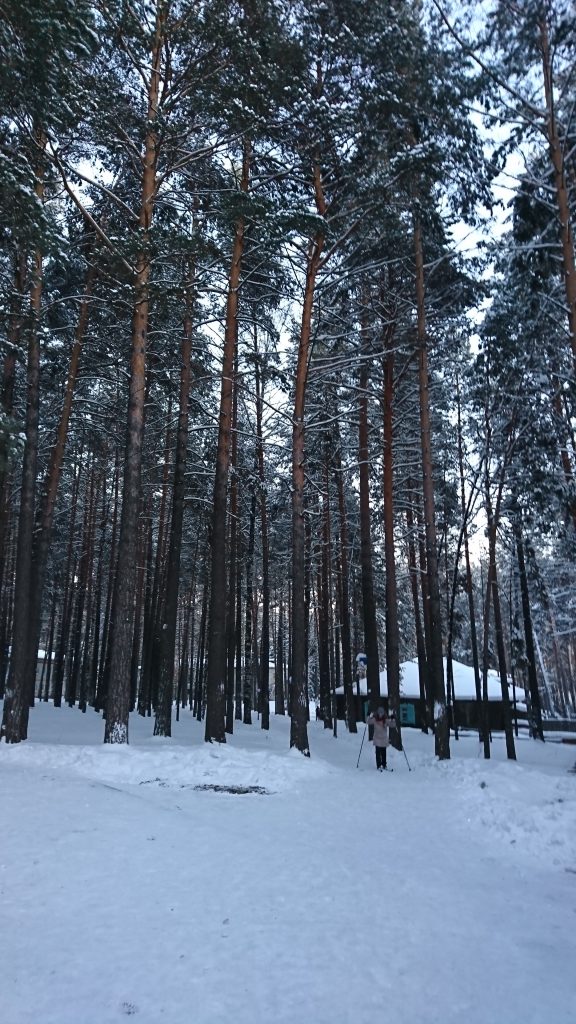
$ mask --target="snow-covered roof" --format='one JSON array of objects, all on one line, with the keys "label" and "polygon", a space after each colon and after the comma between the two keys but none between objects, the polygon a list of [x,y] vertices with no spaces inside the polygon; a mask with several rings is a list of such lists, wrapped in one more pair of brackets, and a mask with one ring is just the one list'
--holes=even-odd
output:
[{"label": "snow-covered roof", "polygon": [[[460,700],[473,700],[476,696],[474,672],[474,668],[452,660],[455,697]],[[402,663],[400,667],[401,672],[400,687],[401,696],[408,698],[419,698],[420,694],[418,666],[418,661],[414,659]],[[502,700],[500,678],[498,673],[493,670],[488,670],[488,699],[493,702]],[[388,695],[387,674],[385,669],[380,672],[380,693],[383,697]],[[361,679],[359,685],[361,695],[367,695],[367,679]],[[523,698],[524,692],[522,688],[516,686],[516,698],[518,703]],[[336,693],[343,694],[343,687],[338,687]],[[446,679],[446,659],[444,659],[444,673]],[[354,689],[357,693],[357,685],[355,681]],[[510,693],[512,697],[512,688],[509,683]]]}]

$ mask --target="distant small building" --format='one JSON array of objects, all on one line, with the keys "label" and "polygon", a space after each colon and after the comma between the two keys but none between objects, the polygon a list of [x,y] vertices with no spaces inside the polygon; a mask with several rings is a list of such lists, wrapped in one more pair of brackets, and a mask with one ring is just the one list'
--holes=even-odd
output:
[{"label": "distant small building", "polygon": [[[450,710],[452,720],[451,725],[456,724],[462,728],[475,728],[479,725],[474,672],[473,667],[452,661],[455,701]],[[401,695],[400,718],[403,726],[420,728],[424,720],[424,709],[420,694],[418,660],[410,660],[401,664],[400,691]],[[493,670],[488,670],[489,728],[498,731],[504,728],[500,675]],[[364,721],[367,713],[367,679],[359,679],[354,684],[357,720]],[[526,705],[524,701],[524,690],[509,683],[510,704],[515,705],[518,718],[526,718]],[[337,718],[345,719],[345,703],[343,687],[336,689]],[[387,673],[385,669],[380,672],[380,695],[385,699],[388,695]],[[446,662],[444,658],[444,670],[446,675]]]}]

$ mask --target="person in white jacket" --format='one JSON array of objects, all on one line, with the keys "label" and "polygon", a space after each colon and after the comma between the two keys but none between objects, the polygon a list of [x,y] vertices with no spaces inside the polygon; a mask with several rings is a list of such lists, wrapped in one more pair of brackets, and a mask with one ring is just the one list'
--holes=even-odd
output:
[{"label": "person in white jacket", "polygon": [[377,770],[382,771],[387,769],[387,748],[390,742],[389,733],[389,728],[394,728],[395,720],[393,715],[388,715],[384,707],[379,707],[375,714],[370,714],[367,719],[367,725],[373,726],[373,734],[372,739],[375,749]]}]

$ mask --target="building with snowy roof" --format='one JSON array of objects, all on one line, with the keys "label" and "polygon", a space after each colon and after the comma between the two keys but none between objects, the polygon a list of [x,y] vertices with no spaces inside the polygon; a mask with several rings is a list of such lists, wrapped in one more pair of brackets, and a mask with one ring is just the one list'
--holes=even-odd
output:
[{"label": "building with snowy roof", "polygon": [[[454,686],[454,705],[450,708],[451,726],[455,723],[460,727],[477,727],[479,719],[474,670],[471,666],[452,660],[452,667]],[[420,727],[424,720],[424,703],[421,697],[418,661],[414,659],[402,663],[400,667],[400,712],[402,725]],[[499,730],[504,728],[501,682],[499,674],[491,668],[488,672],[488,712],[490,729]],[[525,690],[509,682],[508,686],[511,709],[520,718],[526,718]],[[367,679],[355,680],[354,687],[356,700],[357,720],[364,720],[367,712]],[[343,686],[336,689],[337,717],[345,719],[345,704]],[[388,696],[387,673],[385,669],[380,672],[380,696],[386,700]],[[446,680],[446,659],[444,659],[444,671]]]}]

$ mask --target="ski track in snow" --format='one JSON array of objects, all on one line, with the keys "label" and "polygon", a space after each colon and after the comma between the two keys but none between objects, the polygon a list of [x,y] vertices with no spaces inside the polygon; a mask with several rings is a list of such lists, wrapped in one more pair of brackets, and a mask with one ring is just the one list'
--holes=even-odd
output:
[{"label": "ski track in snow", "polygon": [[[129,1016],[138,1024],[363,1024],[386,1020],[405,1024],[575,1024],[576,1006],[572,977],[576,948],[576,776],[567,774],[575,759],[575,748],[518,740],[518,763],[506,762],[502,738],[495,739],[491,761],[477,757],[479,743],[471,735],[451,744],[452,761],[439,763],[433,756],[433,738],[406,730],[404,740],[412,772],[399,752],[389,750],[394,773],[376,773],[373,748],[365,741],[358,771],[355,767],[363,732],[334,739],[321,723],[310,723],[311,759],[288,750],[288,721],[271,716],[271,733],[240,725],[225,746],[203,744],[203,727],[184,712],[171,740],[153,739],[151,719],[131,718],[130,747],[102,745],[103,723],[95,713],[41,705],[31,713],[30,742],[0,749],[0,907],[0,1018],[3,1024],[120,1024]],[[267,795],[195,790],[205,785],[265,788]]]}]

